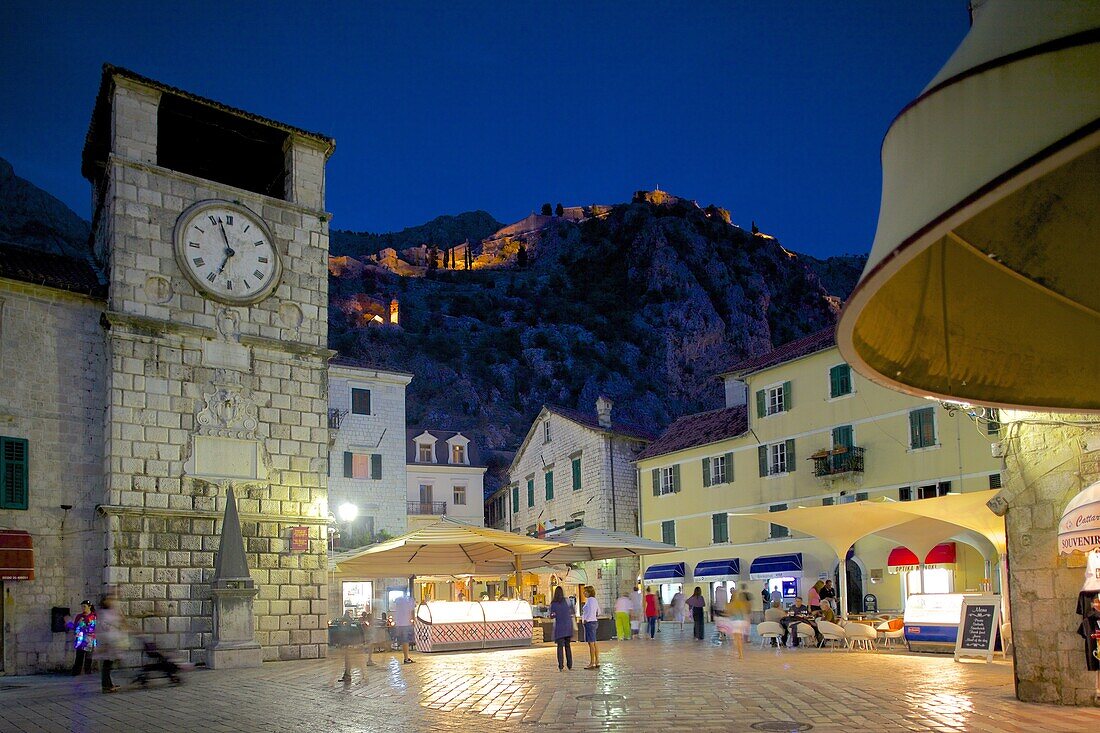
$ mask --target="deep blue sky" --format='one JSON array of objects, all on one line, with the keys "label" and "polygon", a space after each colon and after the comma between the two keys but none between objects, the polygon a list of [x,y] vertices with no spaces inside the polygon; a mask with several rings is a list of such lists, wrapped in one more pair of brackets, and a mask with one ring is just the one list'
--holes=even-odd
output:
[{"label": "deep blue sky", "polygon": [[575,204],[622,202],[636,189],[654,187],[730,209],[734,222],[747,228],[752,219],[790,248],[819,255],[868,251],[878,211],[880,141],[893,115],[929,81],[968,29],[965,0],[753,1],[710,3],[628,2],[527,3],[397,2],[30,2],[0,1],[0,153],[22,175],[89,217],[88,187],[79,174],[79,156],[103,62],[107,61],[216,100],[337,138],[337,149],[328,167],[328,207],[338,228],[384,232],[418,224],[441,214],[484,208],[505,223],[520,218],[545,202]]}]

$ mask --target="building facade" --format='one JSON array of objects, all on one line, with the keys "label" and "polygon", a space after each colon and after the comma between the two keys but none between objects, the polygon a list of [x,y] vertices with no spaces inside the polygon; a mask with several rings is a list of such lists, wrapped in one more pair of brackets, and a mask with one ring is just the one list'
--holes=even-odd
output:
[{"label": "building facade", "polygon": [[[650,559],[646,565],[684,563],[685,578],[664,583],[668,592],[674,584],[735,584],[758,595],[765,584],[790,600],[821,579],[837,578],[837,556],[822,542],[780,526],[737,515],[871,499],[914,501],[944,494],[988,489],[1000,486],[1000,461],[992,456],[991,443],[998,441],[999,427],[973,424],[963,413],[952,415],[936,403],[887,390],[858,377],[839,357],[831,328],[736,365],[725,375],[726,409],[679,418],[638,460],[644,537],[684,547],[685,551]],[[873,536],[857,541],[847,561],[849,609],[862,611],[864,595],[874,595],[879,609],[902,609],[906,595],[920,591],[920,574],[912,571],[913,559],[895,543]],[[995,569],[997,553],[989,543],[970,537],[937,550],[937,566],[924,571],[927,592],[976,591]]]},{"label": "building facade", "polygon": [[[638,483],[633,461],[654,438],[650,432],[637,426],[611,421],[612,401],[600,396],[592,413],[551,405],[544,406],[530,428],[509,469],[509,484],[488,500],[499,504],[499,495],[503,493],[506,507],[500,528],[527,534],[541,534],[570,522],[579,522],[592,527],[638,533]],[[637,560],[626,559],[584,563],[589,581],[597,590],[600,602],[607,609],[619,591],[635,582],[639,568]]]},{"label": "building facade", "polygon": [[406,506],[410,530],[436,521],[443,516],[477,526],[484,526],[484,476],[487,469],[481,457],[477,444],[461,432],[423,429],[409,429],[406,434],[407,487]]},{"label": "building facade", "polygon": [[334,513],[344,502],[356,506],[357,516],[352,525],[341,530],[352,544],[368,544],[376,533],[384,531],[391,536],[403,534],[408,528],[404,499],[406,490],[405,441],[405,409],[406,389],[413,375],[359,366],[348,360],[336,356],[332,362],[329,373],[329,423],[332,428],[330,452],[329,505]]}]

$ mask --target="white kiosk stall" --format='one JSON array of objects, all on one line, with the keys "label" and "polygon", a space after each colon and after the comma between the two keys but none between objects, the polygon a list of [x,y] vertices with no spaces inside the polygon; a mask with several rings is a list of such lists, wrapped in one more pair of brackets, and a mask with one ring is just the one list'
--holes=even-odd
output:
[{"label": "white kiosk stall", "polygon": [[532,644],[533,618],[531,604],[520,600],[469,602],[430,601],[419,604],[414,624],[415,643],[418,651],[431,652],[525,646]]}]

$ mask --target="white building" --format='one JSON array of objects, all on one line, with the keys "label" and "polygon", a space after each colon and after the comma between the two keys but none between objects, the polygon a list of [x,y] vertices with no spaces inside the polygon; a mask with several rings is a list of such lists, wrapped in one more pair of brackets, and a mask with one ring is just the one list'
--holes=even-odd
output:
[{"label": "white building", "polygon": [[461,432],[433,430],[408,429],[406,442],[407,478],[407,509],[409,528],[414,529],[434,521],[443,515],[456,520],[484,527],[484,477],[486,467],[480,456],[477,445]]},{"label": "white building", "polygon": [[[551,405],[544,406],[524,439],[509,469],[509,484],[489,500],[500,504],[500,494],[504,494],[504,512],[498,527],[516,532],[540,534],[570,522],[579,522],[592,527],[638,533],[639,502],[636,471],[632,463],[636,457],[655,436],[645,428],[611,421],[612,400],[600,396],[592,413]],[[621,587],[634,583],[639,569],[637,560],[613,561],[586,563],[589,582],[596,587],[601,604],[608,608]]]},{"label": "white building", "polygon": [[335,513],[343,503],[354,504],[359,513],[351,527],[340,527],[341,531],[352,544],[367,544],[375,533],[382,531],[394,536],[407,532],[406,493],[406,454],[405,403],[406,387],[412,380],[411,374],[360,366],[348,359],[337,357],[330,362],[329,378],[330,467],[329,488],[329,509]]}]

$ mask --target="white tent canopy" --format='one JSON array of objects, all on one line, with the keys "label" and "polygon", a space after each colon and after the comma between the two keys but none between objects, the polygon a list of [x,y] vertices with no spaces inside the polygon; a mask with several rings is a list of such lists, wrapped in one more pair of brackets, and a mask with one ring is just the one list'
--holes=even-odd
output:
[{"label": "white tent canopy", "polygon": [[681,550],[681,548],[641,537],[626,532],[607,530],[585,526],[581,526],[555,534],[552,539],[562,545],[532,555],[524,554],[523,561],[526,566],[533,567],[535,563],[559,564],[667,553]]}]

